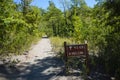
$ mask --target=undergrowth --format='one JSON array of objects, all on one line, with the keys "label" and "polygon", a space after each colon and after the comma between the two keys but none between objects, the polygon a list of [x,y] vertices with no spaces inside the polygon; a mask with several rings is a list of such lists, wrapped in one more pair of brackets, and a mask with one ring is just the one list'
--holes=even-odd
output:
[{"label": "undergrowth", "polygon": [[64,42],[68,42],[66,43],[68,44],[72,43],[72,40],[68,38],[55,37],[51,37],[50,40],[51,40],[52,48],[52,49],[55,53],[56,54],[59,56],[63,57],[64,51]]}]

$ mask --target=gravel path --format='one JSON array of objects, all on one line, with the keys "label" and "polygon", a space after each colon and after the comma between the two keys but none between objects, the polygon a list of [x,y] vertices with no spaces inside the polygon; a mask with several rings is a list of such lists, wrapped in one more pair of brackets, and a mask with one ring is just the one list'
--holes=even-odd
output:
[{"label": "gravel path", "polygon": [[18,59],[22,62],[20,63],[27,62],[31,62],[29,63],[33,64],[37,62],[35,60],[39,59],[43,59],[47,57],[51,57],[52,55],[52,57],[56,55],[52,54],[54,52],[50,52],[52,51],[51,43],[50,45],[50,40],[48,38],[44,38],[40,40],[37,44],[32,46],[31,50],[22,58],[20,58]]},{"label": "gravel path", "polygon": [[7,64],[0,65],[0,80],[55,80],[55,76],[60,72],[62,67],[63,67],[63,63],[62,60],[56,57],[54,53],[53,55],[52,48],[50,42],[51,41],[47,38],[44,38],[40,40],[36,45],[32,46],[31,50],[26,53],[25,55],[17,56],[12,57],[13,60],[16,60],[21,61],[19,63],[14,65],[15,66],[11,65],[7,65]]}]

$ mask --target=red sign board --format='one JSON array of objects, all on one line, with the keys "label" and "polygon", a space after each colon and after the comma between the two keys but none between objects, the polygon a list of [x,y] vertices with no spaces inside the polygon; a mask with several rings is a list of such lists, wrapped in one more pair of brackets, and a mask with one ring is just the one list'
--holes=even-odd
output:
[{"label": "red sign board", "polygon": [[80,56],[80,57],[85,59],[85,63],[87,67],[88,65],[88,53],[87,44],[83,44],[73,45],[67,45],[65,41],[64,43],[65,55],[65,63],[66,61],[65,66],[67,69],[67,65],[68,57],[71,56]]},{"label": "red sign board", "polygon": [[87,44],[83,44],[73,45],[66,45],[66,43],[64,43],[65,51],[66,56],[83,56],[81,55],[86,56],[88,55]]},{"label": "red sign board", "polygon": [[66,52],[67,56],[75,56],[86,55],[87,53],[87,48],[86,44],[82,44],[78,45],[67,45],[66,48]]}]

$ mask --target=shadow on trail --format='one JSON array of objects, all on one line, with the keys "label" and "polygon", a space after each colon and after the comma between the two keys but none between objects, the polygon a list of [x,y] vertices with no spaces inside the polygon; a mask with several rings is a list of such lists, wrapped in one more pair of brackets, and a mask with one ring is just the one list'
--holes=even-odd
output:
[{"label": "shadow on trail", "polygon": [[[54,78],[55,76],[60,77],[64,76],[68,78],[68,77],[72,78],[72,76],[81,77],[79,76],[83,76],[78,73],[79,72],[68,74],[70,75],[65,76],[65,72],[62,70],[60,69],[64,67],[64,63],[63,62],[60,58],[54,57],[47,57],[43,59],[36,59],[35,62],[37,63],[33,64],[32,64],[28,62],[20,64],[22,65],[16,66],[8,66],[7,64],[3,65],[0,65],[0,80],[54,80]],[[96,70],[92,70],[89,76],[90,77],[92,77],[86,80],[112,80],[108,77],[103,75],[104,74],[98,73],[100,72]],[[77,79],[75,80],[79,80],[81,79]]]},{"label": "shadow on trail", "polygon": [[[7,65],[0,65],[0,80],[1,80],[2,77],[3,79],[4,80],[49,80],[53,77],[59,72],[61,67],[63,67],[63,63],[61,59],[60,58],[52,57],[47,57],[43,59],[37,59],[35,60],[36,64],[24,63],[22,65],[15,67],[17,66],[11,66],[7,67]],[[28,66],[24,67],[26,66],[24,65],[30,65]]]}]

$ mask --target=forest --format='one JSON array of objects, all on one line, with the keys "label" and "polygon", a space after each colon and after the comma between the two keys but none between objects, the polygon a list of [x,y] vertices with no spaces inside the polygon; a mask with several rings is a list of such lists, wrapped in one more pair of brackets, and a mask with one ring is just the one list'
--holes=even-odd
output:
[{"label": "forest", "polygon": [[61,5],[62,5],[63,10],[60,9],[56,7],[55,3],[51,0],[49,1],[49,5],[47,9],[38,8],[37,6],[32,6],[31,4],[32,0],[22,0],[19,4],[14,2],[14,0],[0,0],[0,56],[6,56],[12,54],[16,55],[21,54],[25,51],[29,49],[30,46],[44,35],[46,35],[50,37],[69,38],[72,42],[77,43],[83,43],[87,40],[89,50],[89,54],[90,53],[94,54],[92,55],[97,57],[97,63],[104,66],[105,70],[108,74],[116,77],[116,80],[120,80],[120,10],[119,6],[120,4],[120,0],[96,0],[97,4],[92,8],[88,6],[87,5],[85,1],[86,0],[59,0]]}]

